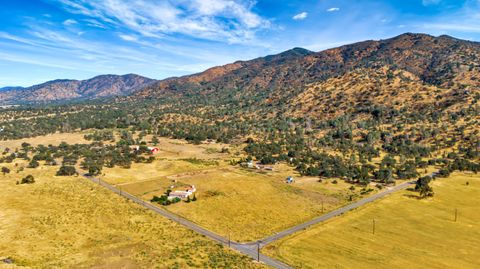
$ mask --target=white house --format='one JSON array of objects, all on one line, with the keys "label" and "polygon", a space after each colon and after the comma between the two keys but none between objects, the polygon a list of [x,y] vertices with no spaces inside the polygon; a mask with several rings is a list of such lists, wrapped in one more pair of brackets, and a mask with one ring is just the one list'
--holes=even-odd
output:
[{"label": "white house", "polygon": [[[148,146],[147,149],[153,154],[157,154],[159,152],[159,148],[155,147],[152,147]],[[138,151],[140,150],[140,146],[138,145],[132,145],[130,146],[129,146],[131,150]]]},{"label": "white house", "polygon": [[196,189],[194,185],[193,185],[186,187],[185,190],[178,190],[170,192],[168,199],[172,199],[177,198],[184,199],[191,196],[192,194],[196,192]]}]

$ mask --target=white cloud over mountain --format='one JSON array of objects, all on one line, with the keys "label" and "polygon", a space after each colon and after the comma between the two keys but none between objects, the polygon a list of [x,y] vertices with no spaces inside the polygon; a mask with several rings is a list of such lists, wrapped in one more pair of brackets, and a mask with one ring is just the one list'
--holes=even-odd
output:
[{"label": "white cloud over mountain", "polygon": [[113,0],[58,0],[68,11],[100,20],[105,23],[127,28],[145,37],[161,37],[165,35],[178,34],[219,41],[227,41],[231,43],[239,43],[254,40],[256,30],[270,28],[271,22],[253,11],[255,2],[242,0],[190,0],[174,1],[168,0],[164,1],[142,0],[131,1]]}]

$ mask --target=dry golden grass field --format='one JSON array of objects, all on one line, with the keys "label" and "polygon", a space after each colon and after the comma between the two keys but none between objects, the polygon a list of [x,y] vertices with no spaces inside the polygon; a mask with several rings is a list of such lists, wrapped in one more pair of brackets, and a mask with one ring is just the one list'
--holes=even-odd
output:
[{"label": "dry golden grass field", "polygon": [[[182,268],[198,267],[203,268],[255,268],[263,266],[254,263],[248,258],[227,249],[205,238],[112,193],[80,177],[54,177],[57,167],[42,167],[35,169],[27,169],[17,174],[15,164],[8,164],[12,172],[6,175],[0,175],[0,259],[11,258],[15,265],[0,264],[0,268]],[[28,185],[16,185],[16,182],[28,174],[33,174],[36,183]]]},{"label": "dry golden grass field", "polygon": [[[443,268],[480,268],[480,212],[478,208],[480,200],[480,176],[468,173],[454,173],[450,178],[438,179],[432,183],[435,194],[433,198],[419,200],[411,196],[416,194],[406,190],[392,195],[336,218],[286,238],[264,249],[265,254],[273,256],[298,268]],[[458,219],[455,223],[455,209],[458,209]],[[375,219],[375,233],[373,236],[373,219]]]},{"label": "dry golden grass field", "polygon": [[[103,169],[101,178],[125,191],[148,201],[155,195],[160,196],[171,186],[196,185],[196,202],[181,202],[165,208],[223,236],[242,242],[257,240],[308,220],[377,191],[373,183],[368,187],[373,191],[362,194],[362,187],[351,185],[339,179],[323,179],[320,183],[317,177],[302,177],[291,167],[285,164],[276,164],[273,171],[263,171],[230,165],[230,160],[238,157],[239,147],[213,143],[198,145],[193,145],[181,140],[160,138],[159,151],[154,162],[149,164],[132,164],[130,170],[118,167]],[[86,230],[82,236],[94,238],[98,237],[96,230],[87,225],[88,218],[97,219],[92,227],[99,227],[102,232],[112,227],[113,233],[127,234],[120,238],[134,238],[132,242],[123,242],[116,237],[104,239],[101,244],[109,247],[92,247],[93,243],[76,234],[66,251],[81,252],[75,255],[66,254],[52,257],[61,260],[59,266],[109,266],[114,263],[145,267],[155,264],[184,267],[211,265],[207,253],[225,253],[218,246],[204,239],[195,239],[183,241],[186,235],[200,237],[159,217],[152,215],[79,178],[61,178],[53,177],[56,168],[42,166],[36,170],[26,169],[18,175],[13,168],[11,174],[1,178],[5,192],[11,193],[10,201],[18,201],[24,198],[20,192],[31,190],[45,194],[40,200],[24,204],[2,201],[0,205],[20,212],[42,208],[49,204],[56,204],[41,212],[49,216],[56,216],[63,221],[53,223],[53,227],[61,226],[63,233],[49,235],[49,239],[68,237],[67,224],[62,222],[75,212],[79,221],[73,225],[74,229]],[[58,144],[62,141],[69,143],[87,143],[80,134],[59,134],[15,141],[4,141],[2,145],[15,145],[19,148],[23,141],[33,144]],[[168,252],[178,244],[169,242],[170,237],[184,247],[180,252],[189,254],[167,259],[162,263],[154,256],[164,251]],[[18,186],[13,183],[28,173],[34,173],[42,180],[32,185]],[[15,258],[27,266],[50,265],[44,258],[28,259],[21,255]],[[148,228],[123,229],[122,225],[131,223],[130,218],[137,218],[140,213],[142,222]],[[110,219],[103,224],[95,217],[101,211],[90,209],[101,203]],[[225,265],[235,264],[239,256],[229,253],[223,261]],[[68,217],[57,215],[65,208],[74,208]],[[188,247],[196,248],[201,244],[199,255],[190,253]],[[287,184],[284,179],[290,175],[295,177],[294,184]],[[149,245],[151,241],[162,242],[160,249]],[[241,259],[239,265],[252,266],[247,260]],[[47,257],[49,252],[39,250],[40,257]],[[221,153],[222,148],[229,148],[231,153]],[[438,168],[429,167],[424,173],[434,171]],[[75,243],[83,240],[87,242],[84,246]],[[111,251],[119,248],[109,255],[100,253]],[[380,162],[379,158],[372,160],[372,164]],[[294,260],[287,262],[302,266]],[[159,223],[156,228],[150,225],[155,222]],[[135,215],[129,207],[136,208]],[[146,257],[138,255],[146,251]],[[1,252],[0,256],[10,256]],[[157,228],[163,230],[159,235]],[[71,195],[74,201],[68,200]],[[152,138],[146,137],[147,142]],[[49,247],[40,249],[54,249]]]},{"label": "dry golden grass field", "polygon": [[0,140],[0,150],[2,153],[5,148],[9,148],[13,150],[17,148],[21,148],[21,144],[25,142],[30,144],[36,146],[40,144],[47,145],[51,144],[52,145],[58,145],[62,142],[65,142],[69,144],[74,144],[91,143],[83,138],[86,133],[80,132],[77,133],[58,133],[42,136],[40,136],[15,140],[10,140],[4,141]]},{"label": "dry golden grass field", "polygon": [[[322,214],[322,199],[325,212],[333,209],[345,203],[347,198],[342,194],[349,192],[346,186],[334,192],[299,187],[294,184],[289,185],[284,182],[285,178],[281,173],[263,174],[241,169],[226,169],[210,171],[203,173],[179,178],[178,182],[195,185],[198,191],[197,201],[189,203],[179,203],[166,207],[171,211],[183,216],[207,228],[225,236],[230,236],[233,240],[244,241],[253,241],[290,227]],[[145,200],[149,198],[148,194],[143,196]]]},{"label": "dry golden grass field", "polygon": [[216,143],[206,143],[199,145],[190,144],[184,140],[172,139],[162,137],[159,139],[160,141],[157,146],[160,150],[158,156],[159,158],[178,159],[186,159],[190,158],[205,159],[213,159],[224,158],[229,155],[219,153],[223,147],[227,148],[230,146],[226,144]]},{"label": "dry golden grass field", "polygon": [[[289,166],[282,164],[276,165],[273,172],[261,171],[231,166],[229,162],[232,154],[221,154],[215,151],[226,145],[192,145],[181,141],[161,139],[159,146],[160,151],[155,162],[151,164],[133,164],[130,169],[116,168],[104,168],[102,179],[121,188],[122,190],[148,201],[155,195],[160,196],[172,185],[196,185],[198,201],[190,203],[183,202],[168,206],[167,209],[225,237],[230,236],[233,240],[244,241],[256,240],[303,222],[321,214],[331,210],[349,202],[351,195],[353,200],[360,197],[361,187],[350,190],[351,185],[339,180],[334,185],[331,179],[318,182],[318,178],[302,177]],[[292,174],[296,179],[295,184],[285,184],[285,178]]]}]

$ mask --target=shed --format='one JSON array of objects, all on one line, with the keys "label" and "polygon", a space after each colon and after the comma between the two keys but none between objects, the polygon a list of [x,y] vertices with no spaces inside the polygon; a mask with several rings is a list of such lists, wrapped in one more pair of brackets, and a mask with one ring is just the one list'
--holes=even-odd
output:
[{"label": "shed", "polygon": [[157,147],[148,147],[148,150],[153,154],[157,154],[159,150]]}]

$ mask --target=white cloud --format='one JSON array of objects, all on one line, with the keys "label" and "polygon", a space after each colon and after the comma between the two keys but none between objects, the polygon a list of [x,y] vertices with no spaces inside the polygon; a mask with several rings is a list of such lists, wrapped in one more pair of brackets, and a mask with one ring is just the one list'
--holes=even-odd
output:
[{"label": "white cloud", "polygon": [[425,6],[434,5],[440,4],[439,3],[442,1],[440,0],[422,0],[422,4]]},{"label": "white cloud", "polygon": [[422,25],[422,26],[427,29],[431,30],[448,31],[462,32],[469,33],[480,33],[480,26],[474,24],[456,23],[429,23]]},{"label": "white cloud", "polygon": [[340,10],[341,9],[337,7],[333,7],[326,10],[328,12],[336,12]]},{"label": "white cloud", "polygon": [[35,45],[35,43],[26,38],[21,37],[17,36],[4,32],[0,32],[0,39],[4,39],[17,42],[20,43],[22,43],[30,45]]},{"label": "white cloud", "polygon": [[86,20],[82,20],[87,23],[88,26],[104,29],[108,28],[105,25],[94,19],[84,19]]},{"label": "white cloud", "polygon": [[261,17],[252,10],[255,3],[253,0],[184,0],[180,1],[168,0],[163,1],[147,0],[126,1],[118,0],[95,1],[87,0],[56,0],[62,3],[64,8],[73,13],[82,14],[91,18],[116,27],[124,27],[146,37],[162,37],[166,35],[175,34],[187,35],[197,38],[219,41],[227,41],[231,43],[239,43],[253,41],[256,31],[270,27],[270,21]]},{"label": "white cloud", "polygon": [[292,19],[297,20],[302,20],[306,18],[307,18],[308,14],[307,12],[300,12],[302,13],[296,14],[296,15],[292,17]]},{"label": "white cloud", "polygon": [[77,70],[77,69],[68,64],[61,64],[51,63],[47,61],[43,60],[36,60],[31,57],[15,55],[13,55],[9,52],[5,53],[1,51],[0,52],[0,57],[5,61],[34,65],[47,67],[63,69],[72,70]]},{"label": "white cloud", "polygon": [[119,34],[119,37],[124,40],[127,41],[138,41],[138,38],[136,36],[123,34]]},{"label": "white cloud", "polygon": [[79,23],[75,20],[71,19],[68,19],[64,21],[63,24],[67,26],[74,25],[72,24],[76,24]]},{"label": "white cloud", "polygon": [[443,15],[438,17],[433,20],[418,22],[415,26],[420,29],[420,31],[428,32],[434,34],[441,34],[458,35],[465,39],[465,34],[476,34],[480,33],[480,0],[475,1],[467,1],[460,11],[449,14]]},{"label": "white cloud", "polygon": [[[212,51],[206,51],[198,47],[187,44],[151,43],[140,40],[138,36],[129,34],[118,33],[119,37],[129,41],[135,42],[142,46],[141,50],[136,47],[131,47],[116,43],[105,43],[100,40],[87,40],[77,33],[59,32],[35,25],[29,26],[28,37],[22,37],[0,31],[0,58],[4,61],[35,65],[67,70],[88,71],[97,70],[97,73],[125,73],[132,72],[132,67],[137,68],[133,70],[144,70],[144,75],[153,77],[160,76],[184,75],[189,73],[201,71],[206,68],[238,60],[238,57],[232,56],[230,51],[213,44],[209,45]],[[249,58],[253,58],[249,53],[242,50],[242,56]],[[158,53],[159,49],[171,54]],[[124,70],[120,72],[116,68]]]}]

